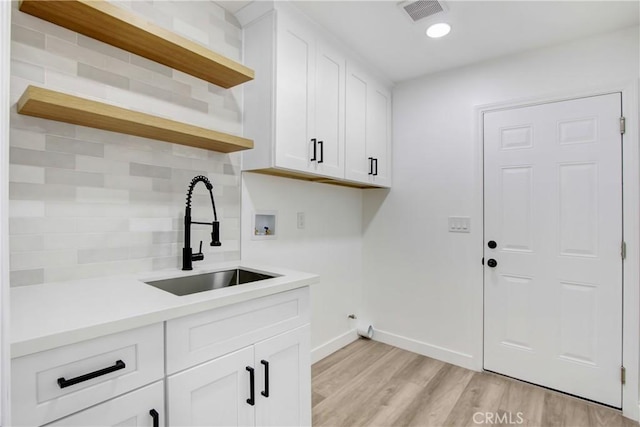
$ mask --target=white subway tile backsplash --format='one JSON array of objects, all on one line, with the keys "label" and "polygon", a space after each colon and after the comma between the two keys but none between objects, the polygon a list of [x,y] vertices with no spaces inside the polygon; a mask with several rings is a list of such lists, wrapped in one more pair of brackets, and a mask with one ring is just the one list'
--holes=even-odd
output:
[{"label": "white subway tile backsplash", "polygon": [[153,262],[149,259],[138,259],[136,260],[129,260],[110,262],[99,262],[87,264],[79,264],[69,267],[53,267],[45,269],[44,282],[54,282],[72,280],[76,280],[101,276],[128,274],[151,270]]},{"label": "white subway tile backsplash", "polygon": [[75,157],[72,155],[61,153],[47,152],[36,150],[32,150],[15,147],[10,147],[10,162],[13,164],[18,164],[45,167],[52,167],[68,169],[75,169]]},{"label": "white subway tile backsplash", "polygon": [[12,40],[18,43],[29,45],[40,49],[44,49],[45,45],[45,34],[25,27],[13,24],[11,27],[11,34]]},{"label": "white subway tile backsplash", "polygon": [[19,252],[41,251],[45,250],[44,245],[44,235],[16,235],[11,239],[10,244],[10,253]]},{"label": "white subway tile backsplash", "polygon": [[76,189],[70,186],[54,184],[41,184],[19,183],[15,183],[9,182],[9,196],[10,200],[75,200],[76,196]]},{"label": "white subway tile backsplash", "polygon": [[11,128],[10,133],[10,145],[13,147],[35,150],[45,150],[45,135],[40,133],[29,131]]},{"label": "white subway tile backsplash", "polygon": [[44,68],[40,66],[35,65],[15,59],[11,60],[11,75],[15,77],[19,77],[35,83],[44,83]]},{"label": "white subway tile backsplash", "polygon": [[50,267],[71,266],[76,264],[79,259],[75,250],[57,250],[55,251],[37,251],[12,253],[10,257],[10,264],[11,270],[24,270],[44,268]]},{"label": "white subway tile backsplash", "polygon": [[128,203],[129,196],[129,192],[125,190],[119,190],[103,188],[93,188],[77,187],[77,191],[76,194],[78,202],[99,203],[103,203],[107,204],[114,203]]},{"label": "white subway tile backsplash", "polygon": [[44,269],[36,269],[32,270],[16,270],[10,272],[10,282],[12,286],[24,286],[28,285],[39,284],[44,281]]},{"label": "white subway tile backsplash", "polygon": [[8,101],[10,105],[16,105],[19,100],[21,96],[27,88],[28,86],[32,84],[32,81],[16,76],[12,76],[10,82],[10,90],[9,97]]},{"label": "white subway tile backsplash", "polygon": [[9,170],[10,182],[15,183],[21,183],[44,184],[44,169],[40,167],[28,166],[13,164]]},{"label": "white subway tile backsplash", "polygon": [[104,146],[101,144],[53,135],[47,135],[46,137],[45,150],[53,152],[59,152],[97,157],[104,157]]},{"label": "white subway tile backsplash", "polygon": [[167,167],[150,165],[146,164],[136,163],[130,163],[130,175],[135,176],[170,179],[172,175],[171,168]]},{"label": "white subway tile backsplash", "polygon": [[[75,42],[71,42],[54,37],[47,36],[46,41],[46,51],[59,57],[98,67],[107,68],[107,57],[91,50],[83,47],[78,46]],[[78,66],[75,63],[74,69]]]},{"label": "white subway tile backsplash", "polygon": [[62,169],[46,168],[45,171],[45,184],[55,184],[68,185],[78,187],[104,187],[104,175],[98,173],[80,172]]},{"label": "white subway tile backsplash", "polygon": [[[79,171],[92,172],[122,176],[128,175],[129,171],[129,165],[127,162],[101,158],[78,155],[76,157],[76,167],[75,169]],[[102,147],[104,151],[104,146],[102,146]]]},{"label": "white subway tile backsplash", "polygon": [[18,114],[16,109],[11,109],[10,114],[11,129],[19,129],[34,132],[52,134],[71,137],[75,136],[75,126],[51,120],[45,120],[30,116]]},{"label": "white subway tile backsplash", "polygon": [[87,98],[106,99],[106,89],[104,84],[90,80],[67,75],[54,70],[47,69],[45,72],[45,82],[48,87],[55,90]]},{"label": "white subway tile backsplash", "polygon": [[153,61],[147,59],[137,55],[131,55],[130,59],[130,63],[137,66],[147,69],[155,73],[158,73],[168,77],[171,77],[173,73],[172,69],[166,66]]},{"label": "white subway tile backsplash", "polygon": [[123,175],[104,175],[104,184],[105,188],[128,190],[133,190],[148,191],[152,190],[152,185],[153,179],[148,177],[142,177]]},{"label": "white subway tile backsplash", "polygon": [[11,49],[12,58],[16,59],[36,65],[42,66],[46,66],[46,68],[56,70],[66,74],[75,74],[77,66],[76,62],[72,60],[53,54],[45,50],[22,44],[14,42],[12,42]]},{"label": "white subway tile backsplash", "polygon": [[172,218],[133,218],[129,220],[129,227],[130,231],[137,232],[149,232],[168,231],[172,230]]},{"label": "white subway tile backsplash", "polygon": [[9,216],[14,218],[17,217],[45,217],[45,202],[38,200],[15,200],[10,204],[9,209]]},{"label": "white subway tile backsplash", "polygon": [[77,70],[77,74],[78,76],[108,85],[118,87],[125,89],[129,89],[130,83],[129,79],[118,74],[96,68],[86,64],[78,63]]},{"label": "white subway tile backsplash", "polygon": [[88,249],[82,249],[78,251],[78,264],[99,263],[129,259],[128,251],[126,247],[120,248],[110,248]]},{"label": "white subway tile backsplash", "polygon": [[[16,286],[117,274],[135,273],[164,268],[179,268],[184,235],[183,222],[186,192],[191,179],[198,174],[208,176],[213,184],[224,247],[203,246],[207,263],[239,258],[239,235],[240,153],[225,154],[122,134],[20,115],[14,109],[11,114],[10,155],[10,227],[11,285]],[[15,1],[12,12],[12,73],[10,99],[14,103],[29,84],[41,86],[224,132],[241,134],[241,89],[228,90],[212,86],[208,82],[84,36],[18,11]],[[114,2],[161,26],[207,46],[214,51],[240,58],[241,30],[233,18],[213,2],[188,1],[134,2]],[[204,186],[198,186],[193,197],[194,218],[209,222],[211,215],[210,199]],[[194,225],[192,246],[210,241],[210,227]]]},{"label": "white subway tile backsplash", "polygon": [[86,36],[81,34],[78,34],[77,42],[78,46],[86,48],[91,51],[99,53],[118,59],[122,61],[128,62],[131,54],[128,52],[100,41]]},{"label": "white subway tile backsplash", "polygon": [[173,24],[173,29],[178,33],[187,38],[204,45],[209,45],[209,36],[207,32],[202,30],[197,27],[186,22],[180,19],[174,19]]}]

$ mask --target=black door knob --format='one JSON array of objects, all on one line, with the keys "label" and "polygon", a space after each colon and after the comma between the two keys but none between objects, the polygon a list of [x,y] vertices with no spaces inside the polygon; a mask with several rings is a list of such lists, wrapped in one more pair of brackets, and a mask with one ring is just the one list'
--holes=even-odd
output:
[{"label": "black door knob", "polygon": [[495,241],[491,240],[488,243],[488,247],[491,249],[495,249],[497,247],[497,243]]},{"label": "black door knob", "polygon": [[490,259],[487,261],[487,265],[492,268],[495,268],[497,265],[497,261],[494,259]]}]

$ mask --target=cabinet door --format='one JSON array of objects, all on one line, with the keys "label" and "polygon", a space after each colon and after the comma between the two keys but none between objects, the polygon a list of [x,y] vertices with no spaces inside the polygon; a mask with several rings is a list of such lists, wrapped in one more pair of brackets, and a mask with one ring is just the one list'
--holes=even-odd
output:
[{"label": "cabinet door", "polygon": [[167,406],[169,426],[254,426],[254,407],[246,402],[250,395],[250,374],[245,367],[254,367],[253,345],[238,351],[168,377]]},{"label": "cabinet door", "polygon": [[[256,393],[257,397],[256,410],[256,425],[263,426],[311,426],[311,384],[310,361],[310,331],[309,324],[259,343],[255,345],[255,363],[257,374]],[[268,371],[268,388],[266,378]]]},{"label": "cabinet door", "polygon": [[303,171],[313,171],[312,157],[314,145],[311,141],[313,130],[314,104],[313,100],[315,80],[314,72],[315,68],[315,48],[312,34],[303,26],[298,24],[285,13],[279,12],[277,16],[277,25],[276,68],[276,117],[275,162],[277,167]]},{"label": "cabinet door", "polygon": [[373,171],[370,182],[382,186],[391,186],[391,96],[390,92],[381,86],[374,84],[370,84],[368,89],[367,114],[367,158],[374,158]]},{"label": "cabinet door", "polygon": [[81,427],[98,425],[102,426],[155,427],[164,425],[164,391],[163,382],[161,381],[85,410],[48,425],[50,426]]},{"label": "cabinet door", "polygon": [[345,133],[345,179],[361,182],[369,182],[371,173],[371,162],[367,156],[367,117],[369,82],[368,77],[356,67],[348,63],[346,77],[346,110]]},{"label": "cabinet door", "polygon": [[338,178],[344,178],[344,114],[345,78],[345,60],[344,56],[327,44],[317,41],[316,66],[315,74],[316,78],[315,99],[315,131],[312,137],[317,139],[317,161],[315,165],[315,172],[322,175]]}]

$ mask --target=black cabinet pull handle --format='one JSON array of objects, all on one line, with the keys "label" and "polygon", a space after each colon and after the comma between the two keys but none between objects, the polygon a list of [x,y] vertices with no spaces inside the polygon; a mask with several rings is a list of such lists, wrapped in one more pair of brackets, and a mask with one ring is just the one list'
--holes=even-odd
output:
[{"label": "black cabinet pull handle", "polygon": [[371,157],[368,158],[369,162],[369,170],[368,175],[373,175],[373,158]]},{"label": "black cabinet pull handle", "polygon": [[378,160],[377,158],[373,158],[373,160],[375,163],[375,172],[372,174],[375,176],[379,175],[378,174]]},{"label": "black cabinet pull handle", "polygon": [[494,259],[489,259],[487,262],[487,266],[492,267],[490,268],[495,268],[498,264],[496,260]]},{"label": "black cabinet pull handle", "polygon": [[64,388],[86,381],[123,369],[126,367],[125,363],[121,360],[117,360],[113,366],[99,370],[86,374],[67,380],[63,377],[58,378],[57,382],[60,388]]},{"label": "black cabinet pull handle", "polygon": [[318,145],[320,145],[320,160],[319,158],[318,163],[323,163],[323,141],[318,141]]},{"label": "black cabinet pull handle", "polygon": [[159,427],[159,414],[155,409],[151,409],[149,412],[150,416],[152,417],[153,423],[153,427]]},{"label": "black cabinet pull handle", "polygon": [[313,157],[309,160],[312,161],[316,161],[317,159],[317,148],[316,139],[314,138],[310,140],[313,144]]},{"label": "black cabinet pull handle", "polygon": [[260,393],[265,397],[269,398],[269,362],[265,360],[261,360],[261,364],[265,365],[264,366],[265,372],[265,382],[264,389],[265,390]]},{"label": "black cabinet pull handle", "polygon": [[245,401],[250,405],[253,406],[255,405],[255,373],[253,368],[248,366],[246,368],[250,375],[250,398]]}]

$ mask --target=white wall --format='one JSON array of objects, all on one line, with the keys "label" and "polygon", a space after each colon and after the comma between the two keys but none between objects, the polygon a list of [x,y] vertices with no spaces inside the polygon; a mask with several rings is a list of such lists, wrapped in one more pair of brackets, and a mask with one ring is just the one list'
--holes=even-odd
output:
[{"label": "white wall", "polygon": [[[314,361],[319,359],[355,339],[354,322],[346,318],[349,314],[356,313],[361,304],[362,238],[362,190],[244,172],[243,176],[242,201],[242,259],[319,274],[322,282],[311,287],[312,307],[312,345]],[[271,240],[252,240],[253,226],[252,216],[256,210],[277,211],[276,239]],[[297,212],[305,212],[306,224],[304,229],[297,229]]]},{"label": "white wall", "polygon": [[[482,224],[478,215],[481,188],[476,178],[479,164],[475,106],[577,91],[581,92],[615,82],[630,83],[638,78],[638,27],[566,44],[507,57],[398,84],[394,91],[394,186],[390,193],[368,191],[364,193],[364,233],[363,250],[365,310],[371,314],[381,339],[468,367],[480,369],[482,283]],[[447,216],[471,216],[471,234],[447,233]]]}]

